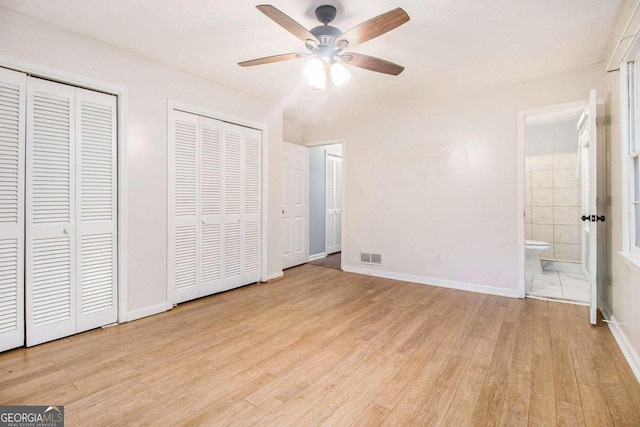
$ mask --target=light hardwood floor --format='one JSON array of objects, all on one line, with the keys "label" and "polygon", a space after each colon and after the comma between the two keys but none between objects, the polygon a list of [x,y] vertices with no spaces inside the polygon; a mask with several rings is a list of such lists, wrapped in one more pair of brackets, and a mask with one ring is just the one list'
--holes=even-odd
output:
[{"label": "light hardwood floor", "polygon": [[308,263],[310,264],[330,268],[341,270],[341,252],[331,254],[326,256],[326,257],[315,260]]},{"label": "light hardwood floor", "polygon": [[509,299],[345,273],[332,269],[308,265],[287,270],[285,279],[268,284],[254,285],[180,305],[170,312],[105,329],[99,329],[28,349],[18,349],[0,354],[0,404],[64,404],[67,425],[113,426],[120,425],[277,425],[456,425],[547,425],[640,426],[640,388],[606,326],[590,327],[586,307],[541,301]]}]

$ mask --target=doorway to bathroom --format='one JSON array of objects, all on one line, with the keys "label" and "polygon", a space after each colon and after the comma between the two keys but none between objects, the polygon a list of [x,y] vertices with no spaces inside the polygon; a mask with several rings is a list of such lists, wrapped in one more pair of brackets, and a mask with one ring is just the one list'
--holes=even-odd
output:
[{"label": "doorway to bathroom", "polygon": [[604,220],[604,216],[599,215],[597,193],[604,186],[598,180],[602,156],[598,156],[598,145],[602,143],[596,124],[598,109],[596,94],[592,91],[589,100],[545,107],[519,112],[519,142],[520,182],[518,215],[522,215],[519,251],[521,256],[522,294],[527,297],[549,299],[591,306],[591,322],[596,323],[600,295],[598,269],[598,245],[603,243],[602,233],[605,227],[598,227],[598,223]]},{"label": "doorway to bathroom", "polygon": [[341,269],[342,263],[343,195],[343,140],[338,140],[316,142],[307,144],[308,148],[309,180],[309,263],[328,268]]}]

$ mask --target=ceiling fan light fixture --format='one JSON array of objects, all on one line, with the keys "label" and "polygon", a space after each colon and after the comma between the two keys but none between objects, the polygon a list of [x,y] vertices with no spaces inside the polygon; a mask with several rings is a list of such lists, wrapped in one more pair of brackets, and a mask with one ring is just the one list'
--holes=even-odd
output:
[{"label": "ceiling fan light fixture", "polygon": [[326,86],[326,82],[325,67],[323,61],[318,57],[313,57],[307,64],[305,68],[305,75],[309,84],[313,90],[324,90]]},{"label": "ceiling fan light fixture", "polygon": [[307,52],[281,54],[239,62],[238,66],[247,67],[313,56],[315,57],[306,64],[305,75],[311,87],[316,90],[324,90],[328,79],[332,80],[334,86],[339,86],[345,83],[350,77],[350,73],[343,65],[347,65],[384,74],[397,76],[403,71],[404,67],[382,59],[354,52],[342,53],[343,49],[361,44],[384,34],[409,21],[409,16],[402,8],[398,7],[368,20],[344,32],[338,28],[327,24],[332,22],[336,16],[336,7],[331,5],[322,5],[316,8],[316,17],[323,25],[317,26],[309,30],[270,4],[262,4],[255,7],[277,24],[304,42]]},{"label": "ceiling fan light fixture", "polygon": [[350,78],[350,72],[345,66],[338,62],[334,62],[331,66],[330,72],[332,81],[335,86],[340,86],[347,82]]}]

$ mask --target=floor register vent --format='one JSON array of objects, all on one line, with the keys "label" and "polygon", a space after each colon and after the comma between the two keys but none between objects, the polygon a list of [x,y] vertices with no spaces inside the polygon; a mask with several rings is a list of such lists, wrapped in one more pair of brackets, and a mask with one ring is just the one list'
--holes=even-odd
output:
[{"label": "floor register vent", "polygon": [[365,264],[377,265],[381,265],[382,263],[382,258],[381,254],[365,253],[361,253],[360,256],[361,256],[360,263]]}]

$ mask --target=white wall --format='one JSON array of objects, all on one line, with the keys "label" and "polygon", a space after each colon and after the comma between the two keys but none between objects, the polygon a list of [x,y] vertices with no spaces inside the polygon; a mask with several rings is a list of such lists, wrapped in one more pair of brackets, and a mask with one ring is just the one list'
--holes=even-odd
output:
[{"label": "white wall", "polygon": [[578,142],[577,119],[559,122],[539,124],[535,125],[527,125],[525,129],[525,156],[546,155],[560,153],[573,152],[578,150]]},{"label": "white wall", "polygon": [[303,142],[303,132],[304,128],[301,124],[287,120],[283,120],[283,136],[284,134],[283,140],[291,143],[300,144]]},{"label": "white wall", "polygon": [[128,88],[128,205],[128,312],[135,316],[152,311],[166,302],[167,230],[167,108],[170,99],[212,110],[228,115],[266,124],[268,129],[265,141],[269,149],[268,176],[269,194],[268,205],[268,274],[275,274],[281,271],[281,169],[282,109],[277,106],[144,58],[0,8],[0,54],[64,70],[94,79]]},{"label": "white wall", "polygon": [[379,114],[344,117],[342,122],[322,123],[305,130],[305,141],[345,138],[345,208],[346,236],[343,248],[343,268],[364,271],[358,259],[361,252],[382,253],[382,267],[366,267],[377,274],[508,295],[517,295],[517,222],[523,218],[517,215],[517,176],[516,151],[518,110],[587,99],[590,89],[603,87],[602,66],[593,66],[530,81],[460,94],[409,105]]}]

